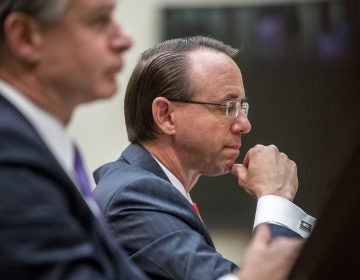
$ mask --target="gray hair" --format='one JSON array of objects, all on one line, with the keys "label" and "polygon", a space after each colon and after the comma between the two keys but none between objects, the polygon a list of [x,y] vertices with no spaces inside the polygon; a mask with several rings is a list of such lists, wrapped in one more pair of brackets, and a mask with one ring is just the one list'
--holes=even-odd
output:
[{"label": "gray hair", "polygon": [[51,23],[55,21],[64,14],[70,0],[1,0],[0,5],[0,40],[2,40],[4,36],[3,24],[5,20],[8,15],[14,12],[22,12],[27,14],[31,16],[40,22],[45,23]]}]

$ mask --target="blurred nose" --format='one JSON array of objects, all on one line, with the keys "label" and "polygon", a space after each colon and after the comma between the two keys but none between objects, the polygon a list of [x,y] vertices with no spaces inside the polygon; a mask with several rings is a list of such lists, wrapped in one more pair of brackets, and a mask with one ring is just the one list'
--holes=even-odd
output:
[{"label": "blurred nose", "polygon": [[119,53],[127,50],[132,46],[133,42],[133,41],[130,35],[126,32],[123,29],[120,25],[116,24],[114,26],[114,30],[113,30],[110,42],[110,48]]},{"label": "blurred nose", "polygon": [[249,133],[251,130],[251,124],[248,118],[245,114],[244,112],[240,111],[238,116],[234,119],[232,124],[231,127],[232,132],[236,134],[240,134],[238,133],[244,134]]}]

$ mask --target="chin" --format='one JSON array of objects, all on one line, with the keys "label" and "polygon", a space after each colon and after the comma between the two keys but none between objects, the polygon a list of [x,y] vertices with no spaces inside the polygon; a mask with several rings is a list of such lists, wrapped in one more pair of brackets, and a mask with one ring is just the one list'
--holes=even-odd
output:
[{"label": "chin", "polygon": [[236,160],[237,159],[230,158],[232,159],[228,158],[227,159],[217,160],[213,160],[213,162],[209,163],[208,161],[207,170],[202,174],[210,177],[221,176],[219,175],[224,175],[230,172]]},{"label": "chin", "polygon": [[117,83],[112,83],[114,84],[109,84],[105,86],[98,90],[96,95],[95,99],[107,99],[113,97],[117,92],[118,88],[116,84]]},{"label": "chin", "polygon": [[208,174],[202,174],[210,177],[214,177],[224,175],[228,173],[229,173],[230,169],[231,171],[232,164],[229,170],[226,165],[225,167],[223,166],[219,166],[216,168],[215,168],[207,173]]}]

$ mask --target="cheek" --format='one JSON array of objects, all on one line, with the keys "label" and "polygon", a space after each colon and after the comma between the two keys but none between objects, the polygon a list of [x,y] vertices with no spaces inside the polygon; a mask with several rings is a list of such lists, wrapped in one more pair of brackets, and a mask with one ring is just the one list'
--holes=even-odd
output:
[{"label": "cheek", "polygon": [[195,130],[190,140],[199,152],[203,154],[203,156],[209,159],[210,161],[213,160],[221,155],[221,150],[223,146],[224,140],[224,133],[219,130],[215,128],[206,127],[202,127]]},{"label": "cheek", "polygon": [[44,67],[48,67],[48,74],[54,73],[53,76],[58,75],[61,77],[67,76],[70,79],[78,79],[81,77],[90,75],[88,69],[96,69],[96,64],[92,62],[91,58],[86,51],[81,51],[78,49],[74,48],[70,45],[53,52],[52,51],[44,58],[43,63]]},{"label": "cheek", "polygon": [[[103,41],[99,40],[95,40],[91,37],[83,35],[72,40],[67,46],[67,50],[64,50],[65,54],[68,58],[71,57],[73,61],[73,69],[79,69],[79,71],[83,71],[90,72],[90,70],[94,72],[103,68],[103,66],[109,59],[106,54],[106,47]],[[80,75],[83,73],[77,73]]]},{"label": "cheek", "polygon": [[78,77],[79,82],[87,82],[89,85],[101,87],[115,84],[116,80],[116,75],[115,71],[111,71],[106,68],[106,57],[97,55],[100,53],[90,48],[83,51],[78,52],[74,54],[75,58],[72,66],[70,66],[69,72],[75,73]]},{"label": "cheek", "polygon": [[208,154],[215,153],[219,153],[224,143],[226,138],[229,133],[229,127],[227,123],[217,118],[212,114],[207,114],[202,111],[198,114],[186,112],[178,118],[179,121],[176,125],[176,133],[179,141],[182,141],[187,144],[187,146],[191,145],[195,148],[199,150],[206,150]]}]

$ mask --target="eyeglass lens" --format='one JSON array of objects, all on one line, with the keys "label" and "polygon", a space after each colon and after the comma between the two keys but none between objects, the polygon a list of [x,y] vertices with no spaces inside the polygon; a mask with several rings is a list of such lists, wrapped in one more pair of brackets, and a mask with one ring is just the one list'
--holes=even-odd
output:
[{"label": "eyeglass lens", "polygon": [[226,105],[226,115],[231,118],[236,118],[238,115],[241,109],[241,112],[242,110],[247,117],[248,114],[249,106],[248,102],[243,102],[241,103],[237,101],[228,101]]}]

